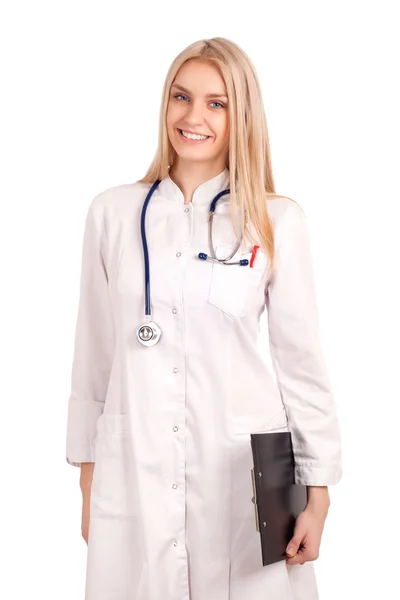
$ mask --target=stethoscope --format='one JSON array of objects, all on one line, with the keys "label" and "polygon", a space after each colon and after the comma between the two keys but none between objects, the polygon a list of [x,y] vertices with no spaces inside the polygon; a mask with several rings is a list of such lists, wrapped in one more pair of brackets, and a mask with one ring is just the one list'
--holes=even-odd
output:
[{"label": "stethoscope", "polygon": [[[149,256],[145,228],[145,218],[148,205],[152,195],[162,180],[159,179],[154,182],[149,191],[144,202],[141,215],[141,231],[142,243],[144,254],[145,278],[145,307],[146,323],[140,326],[136,332],[138,340],[141,344],[148,347],[153,346],[160,340],[162,332],[160,326],[151,319],[149,260]],[[230,193],[230,187],[218,193],[212,201],[210,206],[209,229],[210,244],[212,256],[208,256],[206,253],[200,252],[197,257],[202,260],[208,260],[212,262],[216,262],[227,266],[234,265],[247,266],[249,263],[248,259],[243,259],[233,262],[228,262],[240,248],[242,241],[243,235],[234,250],[229,257],[222,259],[218,259],[215,254],[212,238],[212,226],[214,214],[217,202],[224,195]]]}]

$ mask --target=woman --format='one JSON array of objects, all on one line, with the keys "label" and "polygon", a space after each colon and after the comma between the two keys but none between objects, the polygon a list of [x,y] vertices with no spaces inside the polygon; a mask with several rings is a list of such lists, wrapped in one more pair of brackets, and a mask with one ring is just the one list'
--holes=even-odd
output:
[{"label": "woman", "polygon": [[[163,90],[158,151],[144,179],[107,190],[95,196],[88,211],[83,245],[81,287],[68,415],[67,462],[81,467],[80,483],[83,495],[82,534],[88,544],[86,600],[312,600],[318,598],[314,566],[329,505],[328,485],[337,483],[341,475],[341,449],[337,416],[319,340],[317,308],[306,221],[300,207],[291,199],[275,194],[267,129],[259,83],[251,61],[237,45],[222,37],[194,42],[172,62]],[[308,504],[298,518],[287,559],[263,568],[252,500],[250,432],[292,431],[297,483],[307,484]],[[267,309],[270,346],[276,382],[257,349],[259,317]],[[215,256],[221,259],[248,260],[247,266],[199,259],[199,254]],[[211,200],[227,189],[217,200],[210,239],[209,218]],[[152,288],[145,286],[146,248]]]}]

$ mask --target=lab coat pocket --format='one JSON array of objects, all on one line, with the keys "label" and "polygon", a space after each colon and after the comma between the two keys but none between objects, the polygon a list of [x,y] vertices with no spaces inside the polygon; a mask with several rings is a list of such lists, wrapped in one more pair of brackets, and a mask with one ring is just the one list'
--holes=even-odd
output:
[{"label": "lab coat pocket", "polygon": [[240,423],[238,422],[234,424],[233,437],[237,439],[241,436],[245,436],[249,444],[250,442],[250,435],[253,433],[266,433],[270,432],[272,433],[280,431],[288,431],[288,419],[286,410],[284,406],[282,406],[267,420],[253,417],[247,421]]},{"label": "lab coat pocket", "polygon": [[103,413],[97,420],[97,432],[94,445],[95,462],[92,481],[90,513],[91,517],[128,518],[137,518],[139,514],[139,508],[137,482],[135,475],[135,466],[132,453],[132,447],[128,427],[128,418],[126,414],[112,413]]},{"label": "lab coat pocket", "polygon": [[[259,248],[254,266],[250,268],[251,252],[244,253],[240,250],[235,254],[229,262],[235,262],[241,259],[246,259],[250,262],[247,266],[235,265],[229,265],[213,262],[212,267],[211,280],[208,299],[209,303],[215,306],[234,319],[243,317],[253,309],[257,298],[257,291],[262,280],[266,272],[268,264],[268,256]],[[215,254],[219,259],[225,258],[231,254],[235,247],[228,245],[221,245],[215,247]]]}]

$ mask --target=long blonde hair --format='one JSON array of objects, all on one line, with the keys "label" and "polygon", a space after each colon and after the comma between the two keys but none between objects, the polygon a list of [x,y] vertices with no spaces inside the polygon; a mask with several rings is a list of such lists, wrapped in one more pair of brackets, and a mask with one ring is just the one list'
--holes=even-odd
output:
[{"label": "long blonde hair", "polygon": [[[217,67],[226,85],[229,109],[230,127],[229,151],[226,165],[230,172],[230,209],[234,229],[237,235],[236,225],[238,212],[241,233],[260,245],[269,257],[269,271],[273,268],[275,251],[273,230],[268,213],[266,199],[278,197],[275,191],[271,162],[269,138],[260,85],[254,66],[244,51],[234,42],[222,37],[215,37],[194,42],[177,55],[170,66],[163,87],[159,119],[158,147],[153,160],[145,175],[139,182],[150,183],[166,177],[174,160],[175,152],[168,138],[166,123],[166,118],[171,86],[181,66],[188,60],[195,59],[207,61]],[[245,219],[245,211],[254,228],[258,239],[254,239]]]}]

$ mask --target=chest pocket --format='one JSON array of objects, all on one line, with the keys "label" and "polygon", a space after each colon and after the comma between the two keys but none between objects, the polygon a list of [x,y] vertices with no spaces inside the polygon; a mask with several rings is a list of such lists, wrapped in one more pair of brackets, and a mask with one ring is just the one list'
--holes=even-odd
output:
[{"label": "chest pocket", "polygon": [[[241,259],[248,259],[249,263],[247,266],[233,265],[229,266],[213,261],[208,301],[234,319],[244,317],[253,309],[259,299],[264,293],[262,283],[265,279],[269,262],[267,254],[259,248],[253,267],[250,267],[252,252],[244,252],[240,249],[229,262],[235,262]],[[235,247],[228,245],[220,245],[215,248],[216,255],[219,259],[229,257]]]}]

